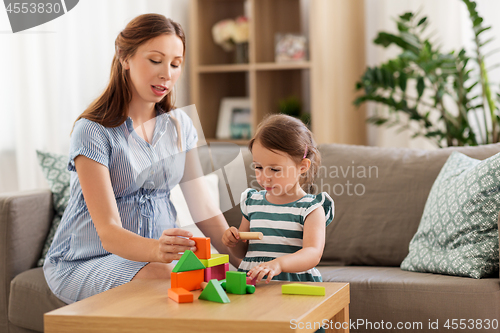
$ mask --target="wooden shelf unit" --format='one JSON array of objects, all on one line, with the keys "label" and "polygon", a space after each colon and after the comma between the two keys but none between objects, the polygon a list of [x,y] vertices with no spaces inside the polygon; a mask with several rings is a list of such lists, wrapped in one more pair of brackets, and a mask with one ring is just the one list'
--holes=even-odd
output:
[{"label": "wooden shelf unit", "polygon": [[[303,112],[311,112],[311,127],[318,143],[332,142],[364,144],[365,140],[364,112],[357,112],[351,102],[355,99],[354,83],[364,70],[364,54],[363,15],[358,14],[363,10],[362,0],[339,1],[335,0],[190,0],[190,27],[188,39],[188,50],[190,77],[190,103],[196,106],[204,136],[208,142],[217,142],[216,133],[221,100],[226,97],[245,97],[251,99],[251,122],[253,133],[266,114],[279,112],[278,104],[280,100],[294,95],[301,100]],[[233,19],[241,15],[249,15],[249,64],[233,64],[234,53],[225,51],[212,40],[212,26],[219,21],[229,18]],[[294,33],[305,34],[308,39],[308,60],[300,62],[275,63],[275,33]],[[345,28],[356,32],[352,36],[338,29],[340,24],[329,16],[332,11]],[[351,72],[340,78],[339,73],[345,74],[345,64],[338,60],[349,59]]]},{"label": "wooden shelf unit", "polygon": [[[278,112],[278,100],[294,95],[302,100],[302,96],[310,92],[303,92],[302,72],[311,70],[311,63],[307,61],[292,63],[274,63],[275,33],[303,33],[305,29],[301,27],[301,0],[191,0],[190,19],[190,40],[191,98],[198,111],[201,125],[207,141],[215,141],[218,116],[221,99],[225,97],[246,97],[250,99],[252,111],[251,118],[253,131],[266,114]],[[233,53],[224,51],[220,46],[214,43],[211,31],[214,24],[223,19],[232,18],[249,13],[249,64],[233,64]],[[304,110],[309,110],[311,105],[303,105]],[[245,13],[245,7],[251,12]],[[246,141],[232,140],[239,143]]]}]

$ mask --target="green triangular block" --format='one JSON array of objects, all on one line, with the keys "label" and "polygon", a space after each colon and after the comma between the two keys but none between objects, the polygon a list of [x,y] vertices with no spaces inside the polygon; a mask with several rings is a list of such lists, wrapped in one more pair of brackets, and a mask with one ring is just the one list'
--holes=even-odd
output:
[{"label": "green triangular block", "polygon": [[230,301],[226,293],[222,288],[220,284],[216,279],[211,279],[213,280],[210,280],[205,288],[202,292],[199,297],[199,299],[216,302],[223,303],[229,303]]},{"label": "green triangular block", "polygon": [[192,251],[188,250],[186,250],[172,271],[176,273],[179,272],[191,271],[201,269],[205,269],[205,266],[203,264]]}]

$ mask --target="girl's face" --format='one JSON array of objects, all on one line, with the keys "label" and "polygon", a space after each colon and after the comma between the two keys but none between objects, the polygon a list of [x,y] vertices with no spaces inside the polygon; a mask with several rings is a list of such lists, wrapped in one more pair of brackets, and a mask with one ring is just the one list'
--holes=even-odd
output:
[{"label": "girl's face", "polygon": [[130,77],[132,84],[132,99],[134,99],[148,103],[156,103],[161,101],[172,89],[181,74],[181,67],[183,60],[183,44],[181,39],[175,35],[163,35],[153,38],[139,46],[135,54],[128,59],[122,61],[123,68],[129,71]]},{"label": "girl's face", "polygon": [[308,170],[310,164],[309,160],[305,159],[298,164],[287,154],[278,151],[274,152],[263,147],[259,141],[255,141],[252,148],[253,162],[258,183],[265,189],[269,196],[286,198],[286,196],[293,196],[302,192],[299,183],[300,175]]}]

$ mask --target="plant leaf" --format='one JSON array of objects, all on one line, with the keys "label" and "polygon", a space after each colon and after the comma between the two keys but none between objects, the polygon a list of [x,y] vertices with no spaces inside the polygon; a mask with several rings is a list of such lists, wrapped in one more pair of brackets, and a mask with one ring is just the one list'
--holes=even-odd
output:
[{"label": "plant leaf", "polygon": [[425,84],[424,79],[423,77],[419,77],[417,81],[417,85],[418,99],[420,99],[423,94],[425,88]]},{"label": "plant leaf", "polygon": [[417,27],[421,25],[425,22],[426,22],[427,18],[428,17],[424,17],[418,22]]}]

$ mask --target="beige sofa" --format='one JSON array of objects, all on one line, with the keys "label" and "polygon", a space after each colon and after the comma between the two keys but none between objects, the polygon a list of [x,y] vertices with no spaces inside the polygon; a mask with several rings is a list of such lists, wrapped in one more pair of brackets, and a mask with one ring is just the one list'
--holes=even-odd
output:
[{"label": "beige sofa", "polygon": [[[390,331],[403,331],[396,328],[399,323],[406,326],[405,332],[442,332],[445,321],[456,319],[498,319],[500,315],[500,281],[498,277],[477,280],[469,278],[403,271],[398,267],[408,252],[408,245],[418,226],[429,191],[438,173],[453,149],[429,151],[367,147],[328,144],[320,147],[323,159],[323,166],[316,184],[321,191],[328,191],[335,201],[336,211],[334,220],[327,230],[325,251],[320,268],[324,281],[349,282],[351,287],[350,315],[351,319],[351,332]],[[18,193],[0,194],[0,332],[30,332],[43,330],[43,313],[63,305],[48,289],[41,268],[35,268],[52,216],[52,196],[48,190]],[[478,147],[457,149],[472,157],[483,159],[500,151],[500,144]],[[242,215],[238,206],[224,213],[229,224],[238,225]],[[251,155],[243,149],[248,184],[254,185],[253,172],[250,168]],[[380,330],[381,321],[392,324],[393,330]],[[439,330],[429,330],[429,323],[439,322]],[[218,147],[211,152],[215,157],[226,148]],[[208,171],[210,163],[204,158],[204,168]],[[226,161],[220,157],[217,162],[223,166],[230,158]],[[489,329],[484,332],[500,332],[500,329]],[[229,180],[236,175],[228,174]]]}]

